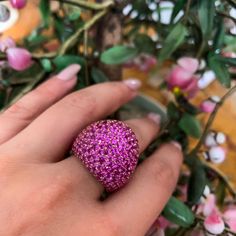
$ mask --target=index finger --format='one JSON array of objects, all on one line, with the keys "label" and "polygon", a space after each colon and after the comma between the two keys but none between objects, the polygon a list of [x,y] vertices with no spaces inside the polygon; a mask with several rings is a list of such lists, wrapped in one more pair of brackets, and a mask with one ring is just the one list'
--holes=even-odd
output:
[{"label": "index finger", "polygon": [[148,229],[162,210],[174,190],[178,178],[182,160],[182,155],[180,146],[175,143],[172,143],[164,145],[153,154],[138,167],[133,177],[127,185],[109,198],[104,203],[105,210],[109,216],[110,220],[112,221],[116,228],[121,229],[122,233],[121,235],[145,235]]}]

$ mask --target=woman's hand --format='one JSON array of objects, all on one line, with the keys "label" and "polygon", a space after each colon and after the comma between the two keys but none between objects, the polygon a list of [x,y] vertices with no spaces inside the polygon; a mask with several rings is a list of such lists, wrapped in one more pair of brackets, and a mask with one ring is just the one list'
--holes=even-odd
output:
[{"label": "woman's hand", "polygon": [[[139,83],[133,79],[126,82],[113,82],[96,85],[67,95],[76,83],[76,75],[79,70],[79,65],[72,65],[25,96],[0,116],[0,185],[1,189],[0,200],[0,236],[7,236],[95,236],[143,236],[155,219],[160,213],[175,187],[182,160],[182,154],[176,143],[165,144],[159,149],[146,161],[138,167],[130,181],[126,186],[103,202],[98,201],[103,188],[81,163],[79,159],[72,157],[65,159],[65,155],[70,148],[73,140],[79,132],[89,124],[105,117],[136,96]],[[159,126],[150,118],[128,120],[127,122],[134,131],[139,141],[141,153],[158,132]]]}]

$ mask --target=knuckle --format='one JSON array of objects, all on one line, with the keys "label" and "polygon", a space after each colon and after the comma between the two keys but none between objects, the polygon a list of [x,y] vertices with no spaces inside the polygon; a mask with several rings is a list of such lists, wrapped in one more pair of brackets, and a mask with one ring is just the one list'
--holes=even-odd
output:
[{"label": "knuckle", "polygon": [[159,160],[158,164],[157,166],[153,165],[151,172],[152,176],[153,175],[155,182],[162,184],[165,182],[167,186],[172,186],[174,185],[176,180],[177,180],[177,173],[173,166],[171,164],[164,160]]},{"label": "knuckle", "polygon": [[71,180],[71,177],[67,176],[64,174],[56,174],[51,181],[51,183],[44,186],[41,191],[41,195],[45,197],[42,199],[40,199],[44,202],[39,201],[38,203],[42,211],[42,208],[47,210],[49,209],[53,209],[58,206],[61,202],[67,199],[71,193],[72,192],[73,184]]},{"label": "knuckle", "polygon": [[34,96],[36,96],[42,99],[44,98],[48,100],[48,99],[52,100],[58,96],[57,90],[54,87],[50,86],[40,86],[34,90],[31,95]]},{"label": "knuckle", "polygon": [[33,109],[26,103],[22,101],[18,101],[18,102],[14,104],[10,107],[4,112],[4,115],[11,118],[16,118],[22,120],[26,122],[30,122],[33,118],[35,113]]},{"label": "knuckle", "polygon": [[96,102],[97,104],[96,98],[95,96],[87,91],[84,90],[83,92],[82,90],[78,93],[74,93],[68,96],[65,102],[68,107],[70,108],[74,108],[81,111],[85,115],[91,115],[96,107]]}]

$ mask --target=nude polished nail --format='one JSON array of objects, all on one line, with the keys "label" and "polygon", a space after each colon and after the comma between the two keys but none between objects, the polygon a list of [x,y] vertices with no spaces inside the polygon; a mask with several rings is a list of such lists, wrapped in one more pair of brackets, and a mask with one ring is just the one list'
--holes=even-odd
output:
[{"label": "nude polished nail", "polygon": [[69,66],[60,72],[56,77],[60,80],[67,81],[74,78],[80,70],[81,68],[82,67],[78,64],[73,64]]}]

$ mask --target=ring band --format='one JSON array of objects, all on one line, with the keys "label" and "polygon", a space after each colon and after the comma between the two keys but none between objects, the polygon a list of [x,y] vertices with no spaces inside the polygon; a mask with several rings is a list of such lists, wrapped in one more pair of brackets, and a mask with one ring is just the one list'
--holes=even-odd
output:
[{"label": "ring band", "polygon": [[134,171],[137,165],[139,153],[139,148],[138,141],[134,133],[130,127],[122,121],[114,120],[103,120],[91,124],[87,127],[78,135],[73,144],[72,149],[73,155],[79,158],[91,173],[105,188],[109,192],[115,191],[125,185]]}]

